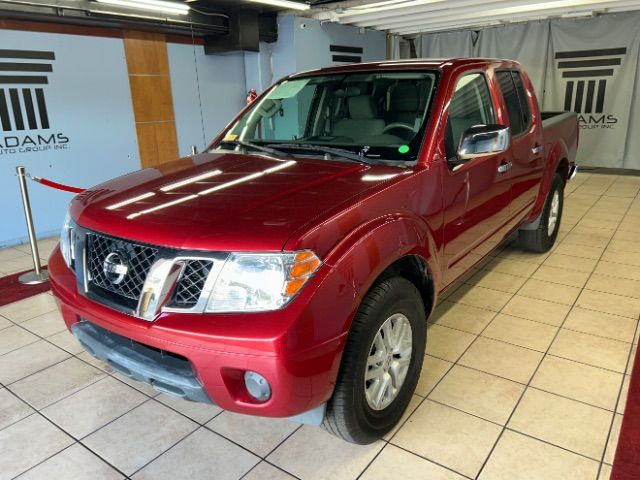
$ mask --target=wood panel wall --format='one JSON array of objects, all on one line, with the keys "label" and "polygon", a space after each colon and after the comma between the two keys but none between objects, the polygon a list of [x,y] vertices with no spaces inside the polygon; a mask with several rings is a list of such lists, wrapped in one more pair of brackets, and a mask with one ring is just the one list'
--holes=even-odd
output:
[{"label": "wood panel wall", "polygon": [[170,80],[166,38],[164,34],[136,31],[124,31],[124,45],[134,113],[140,159],[142,168],[151,167],[178,158],[178,148]]}]

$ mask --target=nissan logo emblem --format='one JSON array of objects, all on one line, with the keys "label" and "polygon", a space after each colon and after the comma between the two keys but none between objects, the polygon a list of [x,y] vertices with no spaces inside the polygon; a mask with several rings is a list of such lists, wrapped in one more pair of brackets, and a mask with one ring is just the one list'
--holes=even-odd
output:
[{"label": "nissan logo emblem", "polygon": [[123,281],[128,271],[128,266],[123,255],[117,252],[111,252],[106,257],[103,264],[103,271],[106,277],[112,284],[117,285]]}]

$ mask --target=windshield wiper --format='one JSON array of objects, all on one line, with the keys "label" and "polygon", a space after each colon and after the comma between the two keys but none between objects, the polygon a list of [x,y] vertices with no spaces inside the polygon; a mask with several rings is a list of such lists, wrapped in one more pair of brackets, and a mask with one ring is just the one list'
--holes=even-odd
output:
[{"label": "windshield wiper", "polygon": [[277,156],[284,156],[288,155],[285,152],[266,146],[249,142],[242,140],[234,139],[236,140],[224,140],[219,143],[222,144],[224,143],[239,146],[246,148],[251,148],[266,153]]},{"label": "windshield wiper", "polygon": [[283,149],[304,150],[320,152],[340,157],[360,163],[371,165],[374,163],[363,155],[356,154],[349,150],[321,145],[296,143],[280,143],[276,144],[268,144],[271,145],[276,145]]}]

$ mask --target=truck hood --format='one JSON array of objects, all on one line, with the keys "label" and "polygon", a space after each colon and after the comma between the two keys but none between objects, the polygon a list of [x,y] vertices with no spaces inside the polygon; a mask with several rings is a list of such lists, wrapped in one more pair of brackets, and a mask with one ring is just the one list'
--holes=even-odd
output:
[{"label": "truck hood", "polygon": [[248,251],[280,251],[293,232],[302,232],[306,225],[315,226],[323,215],[374,190],[403,171],[396,167],[363,165],[356,163],[292,157],[284,158],[228,152],[196,155],[120,177],[90,189],[77,196],[71,204],[71,216],[80,226],[107,234],[146,243],[191,250]]}]

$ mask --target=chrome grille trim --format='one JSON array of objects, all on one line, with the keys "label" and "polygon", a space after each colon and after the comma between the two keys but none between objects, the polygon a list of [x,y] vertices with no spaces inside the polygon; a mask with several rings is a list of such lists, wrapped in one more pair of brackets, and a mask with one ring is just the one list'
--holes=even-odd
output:
[{"label": "chrome grille trim", "polygon": [[[182,308],[174,306],[172,301],[162,308],[162,312],[191,313],[203,313],[205,309],[214,286],[228,256],[228,253],[223,253],[216,257],[206,256],[182,256],[177,258],[176,261],[186,262],[191,261],[212,261],[211,270],[203,285],[202,290],[196,303],[190,308]],[[178,283],[182,277],[182,274],[179,278]]]},{"label": "chrome grille trim", "polygon": [[[146,244],[108,235],[77,226],[75,242],[77,259],[76,275],[79,293],[96,302],[111,308],[147,321],[153,321],[162,312],[191,313],[203,313],[216,280],[229,254],[225,252],[211,252],[187,251]],[[102,270],[104,259],[111,252],[110,248],[134,255],[146,255],[134,266],[134,277],[123,281],[117,285],[111,284]],[[142,311],[144,289],[150,274],[154,272],[166,271],[163,277],[164,288],[153,293],[162,297],[152,302],[153,308]],[[158,269],[159,264],[171,264],[174,268]],[[204,279],[203,266],[209,269],[209,275]],[[97,246],[101,247],[98,253],[93,249]],[[180,272],[175,276],[176,267]]]}]

